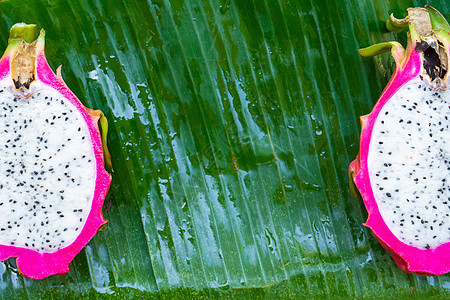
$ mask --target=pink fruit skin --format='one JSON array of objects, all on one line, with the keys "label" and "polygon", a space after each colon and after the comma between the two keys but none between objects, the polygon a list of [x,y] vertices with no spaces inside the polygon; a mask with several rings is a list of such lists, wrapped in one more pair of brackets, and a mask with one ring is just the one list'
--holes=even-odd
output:
[{"label": "pink fruit skin", "polygon": [[379,211],[377,203],[375,199],[370,180],[367,161],[372,131],[376,119],[381,109],[390,99],[392,95],[396,92],[405,84],[411,80],[418,77],[422,73],[420,53],[408,47],[406,58],[407,60],[401,63],[397,63],[395,71],[391,79],[370,114],[361,117],[361,139],[360,152],[354,161],[350,164],[349,171],[362,196],[363,200],[368,212],[368,219],[364,225],[370,228],[383,247],[389,252],[398,266],[406,272],[421,275],[440,275],[450,272],[450,243],[444,244],[434,249],[419,249],[406,244],[399,240],[390,230],[384,221]]},{"label": "pink fruit skin", "polygon": [[[102,206],[111,182],[111,177],[104,167],[104,162],[102,146],[98,124],[98,116],[90,115],[86,109],[74,94],[70,90],[61,78],[52,71],[47,62],[43,49],[38,52],[36,63],[36,73],[37,79],[47,85],[56,89],[74,105],[81,113],[89,128],[92,145],[94,149],[96,161],[96,168],[97,172],[94,197],[91,209],[85,225],[80,234],[72,244],[53,253],[42,253],[29,249],[19,247],[0,245],[0,262],[12,257],[17,257],[16,261],[18,270],[22,274],[27,277],[35,279],[41,279],[54,274],[60,274],[67,273],[69,269],[68,265],[81,250],[92,238],[103,224],[107,223],[102,214]],[[10,75],[10,56],[5,54],[0,61],[0,80]]]}]

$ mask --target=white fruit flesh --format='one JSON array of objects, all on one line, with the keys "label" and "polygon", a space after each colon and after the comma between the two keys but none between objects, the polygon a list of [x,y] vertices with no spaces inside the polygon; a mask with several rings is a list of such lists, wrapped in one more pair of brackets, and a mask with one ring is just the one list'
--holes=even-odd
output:
[{"label": "white fruit flesh", "polygon": [[394,235],[403,242],[416,247],[424,249],[435,248],[450,241],[450,144],[449,135],[450,91],[435,89],[424,80],[416,79],[401,87],[382,108],[374,124],[368,155],[368,164],[370,180],[376,201],[382,217]]},{"label": "white fruit flesh", "polygon": [[12,92],[12,80],[7,78],[0,82],[0,211],[2,215],[0,219],[0,244],[9,245],[31,249],[41,252],[54,252],[71,244],[81,232],[89,214],[95,189],[96,165],[88,127],[81,113],[64,97],[57,91],[39,82],[33,82],[33,95],[28,98],[17,99]]}]

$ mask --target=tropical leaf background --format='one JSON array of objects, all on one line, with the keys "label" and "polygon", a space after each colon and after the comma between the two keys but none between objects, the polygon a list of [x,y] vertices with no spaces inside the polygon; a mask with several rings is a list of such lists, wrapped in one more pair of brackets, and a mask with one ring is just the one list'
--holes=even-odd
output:
[{"label": "tropical leaf background", "polygon": [[35,23],[47,31],[47,57],[52,68],[63,65],[63,76],[69,86],[88,107],[103,109],[110,121],[109,143],[115,171],[111,188],[103,211],[110,225],[97,235],[71,264],[69,274],[41,280],[26,279],[17,274],[14,259],[0,263],[0,294],[3,299],[136,298],[186,298],[191,297],[232,298],[379,298],[450,298],[450,279],[448,275],[432,277],[409,275],[399,270],[390,257],[362,224],[367,216],[361,200],[351,196],[348,186],[347,167],[357,154],[360,128],[358,117],[369,112],[391,75],[393,63],[388,54],[366,60],[358,56],[357,49],[378,42],[398,38],[385,30],[384,21],[390,13],[403,18],[407,7],[430,4],[450,18],[448,1],[308,0],[147,0],[91,0],[69,1],[8,0],[0,2],[0,48],[5,49],[10,26],[17,22]]}]

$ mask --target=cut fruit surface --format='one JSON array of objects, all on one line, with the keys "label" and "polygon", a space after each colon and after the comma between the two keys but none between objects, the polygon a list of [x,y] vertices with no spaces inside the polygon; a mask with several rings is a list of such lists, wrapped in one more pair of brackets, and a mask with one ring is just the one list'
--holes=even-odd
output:
[{"label": "cut fruit surface", "polygon": [[450,90],[443,91],[432,88],[430,84],[420,80],[407,83],[393,95],[391,99],[380,111],[373,128],[368,157],[368,164],[369,176],[372,183],[374,195],[382,217],[395,236],[407,244],[424,249],[435,248],[450,240],[450,202],[449,198],[450,170],[450,146],[448,142],[450,120],[445,111],[450,112]]},{"label": "cut fruit surface", "polygon": [[102,113],[85,108],[63,81],[60,74],[56,75],[49,67],[44,54],[44,31],[42,30],[37,40],[33,41],[36,30],[36,25],[16,24],[11,29],[8,47],[0,61],[0,153],[0,210],[3,216],[0,220],[0,261],[16,256],[18,270],[27,277],[40,278],[67,272],[69,264],[75,256],[89,241],[106,221],[102,215],[102,206],[112,178],[104,167],[104,153],[108,159],[109,154],[102,142],[98,125],[99,118],[104,118]]},{"label": "cut fruit surface", "polygon": [[450,272],[450,144],[447,139],[449,132],[450,95],[448,73],[450,42],[449,27],[442,15],[429,6],[425,8],[409,8],[407,18],[400,20],[391,16],[387,23],[387,27],[397,32],[409,26],[408,44],[406,51],[398,42],[386,42],[359,50],[360,54],[364,56],[376,55],[390,50],[396,63],[394,74],[370,114],[361,118],[361,138],[359,155],[349,166],[352,192],[354,190],[353,181],[361,195],[368,212],[368,219],[366,224],[402,270],[423,275],[438,275]]}]

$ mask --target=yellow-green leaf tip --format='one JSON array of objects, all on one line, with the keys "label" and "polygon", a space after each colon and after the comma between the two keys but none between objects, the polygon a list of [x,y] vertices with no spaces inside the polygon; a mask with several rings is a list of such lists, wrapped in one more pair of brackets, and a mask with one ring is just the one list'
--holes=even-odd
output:
[{"label": "yellow-green leaf tip", "polygon": [[17,23],[11,27],[9,39],[12,40],[23,40],[28,43],[32,43],[35,39],[36,38],[37,26],[34,24]]}]

